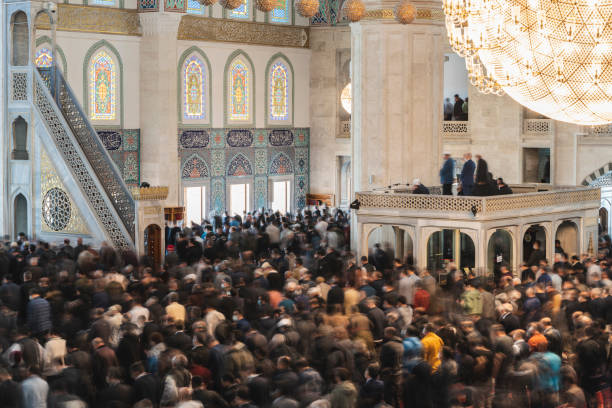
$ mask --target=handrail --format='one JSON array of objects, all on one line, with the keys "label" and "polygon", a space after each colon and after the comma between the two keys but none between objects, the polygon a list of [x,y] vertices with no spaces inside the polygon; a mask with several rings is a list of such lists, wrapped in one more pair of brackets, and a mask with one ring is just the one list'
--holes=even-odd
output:
[{"label": "handrail", "polygon": [[[59,107],[55,102],[51,93],[37,70],[34,70],[34,98],[33,102],[46,127],[51,140],[59,152],[78,183],[84,196],[88,201],[91,208],[109,238],[117,248],[133,248],[133,241],[127,228],[122,222],[109,196],[104,193],[102,182],[96,175],[84,152],[63,115]],[[47,138],[42,133],[40,137]]]},{"label": "handrail", "polygon": [[[133,242],[135,235],[135,202],[118,169],[82,109],[70,87],[58,70],[56,70],[57,80],[56,84],[59,88],[59,93],[55,92],[55,86],[51,86],[51,90],[58,102],[59,108],[96,175],[107,194],[124,226],[129,233]],[[46,80],[47,86],[52,85],[52,81]]]}]

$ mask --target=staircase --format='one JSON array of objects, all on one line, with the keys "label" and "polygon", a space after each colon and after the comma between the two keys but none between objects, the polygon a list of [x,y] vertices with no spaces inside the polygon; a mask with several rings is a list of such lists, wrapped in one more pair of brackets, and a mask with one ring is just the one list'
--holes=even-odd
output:
[{"label": "staircase", "polygon": [[34,103],[58,149],[74,176],[89,204],[108,237],[116,248],[128,249],[134,247],[135,235],[135,203],[117,168],[105,148],[66,81],[58,70],[51,68],[39,68],[34,74]]}]

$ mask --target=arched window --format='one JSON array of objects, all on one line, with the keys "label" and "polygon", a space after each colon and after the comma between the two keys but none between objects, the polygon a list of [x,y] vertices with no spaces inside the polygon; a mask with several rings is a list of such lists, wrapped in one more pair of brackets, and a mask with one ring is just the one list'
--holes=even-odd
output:
[{"label": "arched window", "polygon": [[246,55],[240,54],[231,60],[226,72],[227,78],[226,96],[227,104],[227,122],[231,124],[250,124],[253,120],[253,79],[252,66]]},{"label": "arched window", "polygon": [[276,0],[276,6],[269,15],[270,21],[276,23],[280,23],[289,24],[291,20],[291,0]]},{"label": "arched window", "polygon": [[36,52],[35,57],[35,65],[40,68],[44,68],[51,67],[53,62],[52,53],[50,49],[45,46],[39,48]]},{"label": "arched window", "polygon": [[95,121],[112,121],[117,119],[117,90],[118,86],[117,69],[117,65],[111,56],[105,49],[101,49],[94,54],[89,63],[88,87],[89,91],[89,108],[90,118]]},{"label": "arched window", "polygon": [[243,2],[240,6],[235,9],[231,10],[227,12],[227,18],[246,20],[251,20],[251,11],[252,9],[251,0],[243,0]]},{"label": "arched window", "polygon": [[28,126],[26,121],[20,116],[14,120],[12,125],[13,139],[13,149],[10,157],[14,160],[28,160],[27,141],[27,132]]},{"label": "arched window", "polygon": [[269,125],[292,125],[292,76],[290,67],[286,59],[282,57],[272,58],[267,73],[267,121]]},{"label": "arched window", "polygon": [[206,66],[195,53],[186,59],[183,64],[182,82],[183,92],[183,120],[200,120],[207,119],[207,106],[208,102],[207,98],[208,94],[207,71]]},{"label": "arched window", "polygon": [[26,14],[22,11],[17,11],[12,17],[12,57],[11,61],[13,66],[24,66],[28,64],[29,56],[29,35],[28,20]]}]

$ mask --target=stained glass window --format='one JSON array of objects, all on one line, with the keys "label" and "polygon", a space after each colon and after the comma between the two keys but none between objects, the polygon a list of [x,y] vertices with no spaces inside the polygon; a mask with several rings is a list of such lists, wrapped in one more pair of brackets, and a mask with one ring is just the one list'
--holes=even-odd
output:
[{"label": "stained glass window", "polygon": [[250,103],[251,73],[247,64],[241,58],[237,58],[232,63],[228,72],[229,78],[229,102],[229,119],[233,121],[249,121],[251,113],[250,110]]},{"label": "stained glass window", "polygon": [[270,15],[270,21],[278,23],[290,23],[291,4],[291,0],[276,0],[276,7],[272,11]]},{"label": "stained glass window", "polygon": [[247,20],[251,18],[251,0],[243,0],[243,2],[240,6],[235,9],[228,12],[228,17],[230,18]]},{"label": "stained glass window", "polygon": [[269,119],[273,121],[285,121],[289,119],[289,95],[288,72],[287,67],[281,61],[277,61],[271,67],[269,75]]},{"label": "stained glass window", "polygon": [[186,13],[190,14],[194,14],[203,15],[204,13],[205,7],[196,0],[188,0]]},{"label": "stained glass window", "polygon": [[45,68],[46,67],[51,67],[53,59],[52,58],[52,52],[49,48],[45,47],[41,47],[41,48],[37,50],[35,57],[35,63],[37,67]]},{"label": "stained glass window", "polygon": [[193,55],[185,60],[183,67],[183,118],[189,120],[197,120],[206,118],[206,75],[205,66],[201,59],[197,55]]},{"label": "stained glass window", "polygon": [[89,70],[89,101],[91,120],[114,120],[116,117],[116,103],[117,95],[116,86],[117,78],[116,65],[110,55],[105,51],[101,49],[91,60]]}]

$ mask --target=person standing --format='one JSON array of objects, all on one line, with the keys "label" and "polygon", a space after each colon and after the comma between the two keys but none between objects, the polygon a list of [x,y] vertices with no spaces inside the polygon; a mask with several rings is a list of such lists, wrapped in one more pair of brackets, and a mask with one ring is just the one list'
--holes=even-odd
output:
[{"label": "person standing", "polygon": [[443,187],[443,195],[452,195],[452,185],[454,177],[454,169],[455,165],[454,161],[451,157],[450,153],[446,152],[443,155],[444,163],[440,171],[440,181]]},{"label": "person standing", "polygon": [[462,191],[464,196],[468,196],[472,195],[474,187],[474,174],[476,166],[472,158],[472,153],[464,153],[464,159],[465,161],[461,172],[460,179],[462,187]]},{"label": "person standing", "polygon": [[459,121],[463,120],[463,109],[464,99],[460,98],[458,94],[454,95],[455,104],[454,102],[453,113],[453,120],[455,121]]},{"label": "person standing", "polygon": [[27,323],[30,330],[34,336],[43,338],[52,327],[51,314],[51,308],[47,300],[44,299],[40,296],[41,292],[39,288],[34,288],[30,290],[30,299],[27,308]]},{"label": "person standing", "polygon": [[450,98],[445,98],[445,102],[443,107],[444,109],[444,120],[446,121],[450,121],[452,120],[453,112],[453,105],[450,100]]}]

